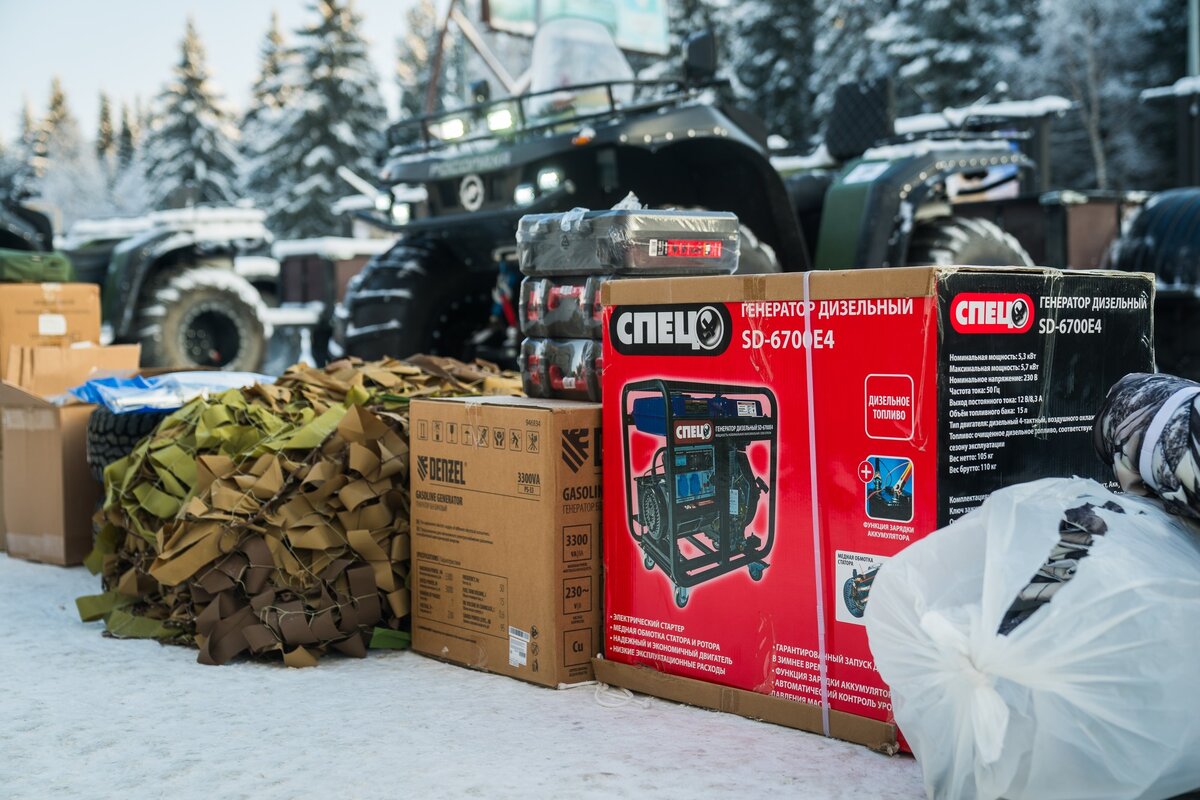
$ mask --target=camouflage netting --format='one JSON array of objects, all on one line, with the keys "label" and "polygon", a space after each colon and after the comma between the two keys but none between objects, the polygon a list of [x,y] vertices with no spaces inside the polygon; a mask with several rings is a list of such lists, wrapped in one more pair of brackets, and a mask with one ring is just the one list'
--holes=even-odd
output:
[{"label": "camouflage netting", "polygon": [[110,635],[198,645],[200,663],[222,664],[241,653],[279,653],[289,666],[309,666],[330,649],[361,657],[369,647],[405,647],[408,642],[409,590],[408,403],[412,397],[520,393],[520,378],[483,363],[468,365],[448,359],[418,357],[367,363],[346,359],[320,369],[293,366],[275,385],[260,385],[193,402],[171,415],[127,457],[105,469],[105,504],[96,517],[101,526],[87,567],[103,576],[103,594],[77,600],[83,620],[104,619]]}]

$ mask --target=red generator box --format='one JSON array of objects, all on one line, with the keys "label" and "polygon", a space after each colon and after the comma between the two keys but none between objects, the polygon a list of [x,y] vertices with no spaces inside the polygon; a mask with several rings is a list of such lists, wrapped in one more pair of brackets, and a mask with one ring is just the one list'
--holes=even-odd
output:
[{"label": "red generator box", "polygon": [[[603,371],[605,634],[603,681],[623,683],[621,665],[632,665],[815,706],[804,726],[830,733],[830,714],[890,722],[889,695],[872,662],[863,622],[876,570],[902,548],[979,505],[992,490],[1047,476],[1083,475],[1112,485],[1112,477],[1092,451],[1091,423],[1110,386],[1129,371],[1152,371],[1152,277],[1141,274],[1023,268],[926,267],[761,276],[614,281],[605,287]],[[843,738],[879,741],[851,725]]]}]

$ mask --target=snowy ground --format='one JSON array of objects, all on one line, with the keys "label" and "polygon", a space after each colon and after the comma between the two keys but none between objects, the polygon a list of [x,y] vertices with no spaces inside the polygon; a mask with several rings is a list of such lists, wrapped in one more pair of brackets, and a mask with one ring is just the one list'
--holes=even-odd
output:
[{"label": "snowy ground", "polygon": [[0,796],[6,798],[317,798],[434,797],[535,798],[692,797],[917,798],[923,796],[919,767],[910,757],[887,758],[856,746],[776,726],[643,697],[627,699],[589,687],[555,691],[443,664],[412,653],[372,653],[364,660],[328,657],[316,669],[290,670],[274,664],[239,662],[219,668],[198,665],[194,650],[102,638],[99,624],[78,621],[73,598],[98,591],[98,580],[85,571],[30,564],[0,555]]}]

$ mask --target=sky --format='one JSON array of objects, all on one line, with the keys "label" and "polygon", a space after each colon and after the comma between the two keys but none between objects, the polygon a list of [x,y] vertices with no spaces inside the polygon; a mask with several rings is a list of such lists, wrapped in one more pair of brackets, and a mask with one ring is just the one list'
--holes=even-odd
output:
[{"label": "sky", "polygon": [[[18,133],[23,102],[29,99],[36,117],[45,115],[53,75],[61,78],[70,109],[78,119],[85,137],[95,136],[100,91],[110,94],[117,114],[122,101],[132,104],[136,95],[145,105],[160,92],[179,58],[187,17],[192,16],[207,53],[209,70],[228,104],[241,111],[258,74],[261,44],[269,27],[272,9],[278,12],[285,37],[291,40],[293,31],[316,18],[305,0],[0,0],[0,141],[9,141]],[[380,88],[391,114],[398,99],[393,76],[396,38],[405,29],[405,16],[414,0],[355,0],[376,69],[382,78]]]}]

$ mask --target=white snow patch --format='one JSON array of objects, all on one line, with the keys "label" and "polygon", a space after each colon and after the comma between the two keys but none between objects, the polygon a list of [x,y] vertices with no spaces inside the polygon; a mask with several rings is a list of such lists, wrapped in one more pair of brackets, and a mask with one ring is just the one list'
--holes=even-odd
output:
[{"label": "white snow patch", "polygon": [[0,781],[5,797],[19,800],[58,797],[114,798],[156,796],[174,800],[304,798],[480,797],[493,798],[567,797],[578,798],[780,797],[913,799],[925,797],[919,767],[911,757],[885,757],[858,746],[773,725],[650,699],[618,703],[592,686],[556,691],[431,660],[410,652],[373,652],[364,660],[328,656],[314,669],[293,670],[274,664],[240,661],[221,667],[199,666],[193,649],[103,638],[100,623],[79,623],[74,598],[99,592],[99,580],[81,568],[65,569],[0,557],[0,672],[5,686],[0,695]]},{"label": "white snow patch", "polygon": [[804,155],[782,156],[771,156],[770,161],[778,172],[785,173],[803,170],[825,169],[837,167],[837,163],[830,154],[825,143],[821,143],[812,153]]},{"label": "white snow patch", "polygon": [[1184,96],[1200,94],[1200,76],[1188,76],[1177,80],[1173,85],[1143,90],[1140,94],[1140,99],[1145,100],[1176,96]]},{"label": "white snow patch", "polygon": [[895,131],[897,135],[958,128],[971,118],[980,117],[998,117],[1012,119],[1033,119],[1066,112],[1072,108],[1072,101],[1059,96],[1049,95],[1025,101],[1007,101],[956,108],[948,108],[939,113],[928,113],[899,118],[895,122]]},{"label": "white snow patch", "polygon": [[346,260],[363,255],[377,255],[390,249],[395,243],[393,239],[361,239],[342,237],[319,237],[315,238],[278,241],[273,245],[272,254],[279,261],[291,256],[316,255],[333,260]]}]

